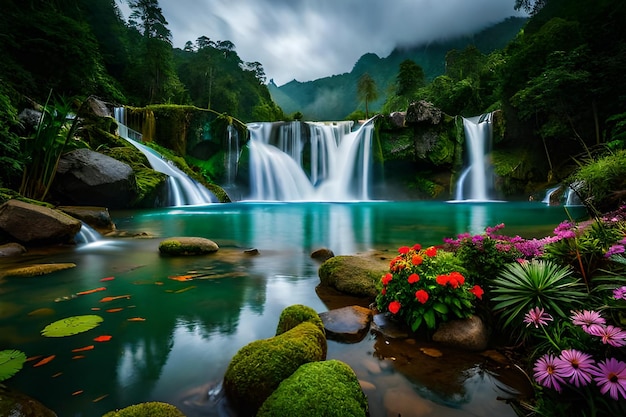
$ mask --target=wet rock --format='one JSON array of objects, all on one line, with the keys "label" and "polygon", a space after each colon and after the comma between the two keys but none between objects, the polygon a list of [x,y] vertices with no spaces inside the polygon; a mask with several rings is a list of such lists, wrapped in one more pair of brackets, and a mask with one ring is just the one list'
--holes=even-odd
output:
[{"label": "wet rock", "polygon": [[171,237],[160,242],[159,247],[159,251],[162,255],[175,256],[203,255],[213,253],[219,251],[219,246],[214,242],[208,239],[199,237]]},{"label": "wet rock", "polygon": [[335,256],[332,250],[331,250],[327,248],[321,248],[314,250],[311,254],[311,258],[318,260],[322,262],[323,262]]},{"label": "wet rock", "polygon": [[415,395],[410,389],[394,387],[386,390],[384,396],[384,405],[388,416],[424,416],[432,414],[433,408],[431,404],[425,399]]},{"label": "wet rock", "polygon": [[0,272],[0,277],[31,277],[44,275],[59,271],[76,267],[76,264],[72,263],[53,263],[49,264],[39,264],[12,268],[4,270]]},{"label": "wet rock", "polygon": [[394,112],[389,115],[389,121],[392,126],[396,128],[401,128],[405,127],[405,124],[406,112]]},{"label": "wet rock", "polygon": [[58,415],[52,411],[35,399],[28,396],[20,392],[0,384],[0,416],[17,417],[55,417]]},{"label": "wet rock", "polygon": [[259,250],[255,248],[251,249],[244,250],[244,254],[251,256],[256,256],[260,254]]},{"label": "wet rock", "polygon": [[0,230],[1,230],[19,242],[28,245],[37,245],[67,243],[71,242],[80,229],[82,225],[80,221],[58,210],[53,209],[12,199],[0,206]]},{"label": "wet rock", "polygon": [[386,337],[396,339],[405,339],[409,337],[409,332],[407,328],[402,324],[396,321],[392,320],[388,314],[384,313],[380,313],[375,315],[374,315],[372,324],[371,326],[373,330],[381,334]]},{"label": "wet rock", "polygon": [[467,319],[453,320],[440,325],[433,335],[432,340],[439,343],[466,350],[474,351],[478,351],[486,349],[488,345],[488,332],[486,327],[482,321],[478,316],[473,316]]},{"label": "wet rock", "polygon": [[20,255],[26,252],[26,248],[23,246],[17,243],[6,243],[8,244],[0,245],[0,257],[4,257],[15,256]]},{"label": "wet rock", "polygon": [[436,107],[431,103],[424,100],[410,103],[406,113],[406,117],[405,120],[406,124],[429,123],[435,125],[439,124],[441,122],[443,113],[440,109]]},{"label": "wet rock", "polygon": [[112,220],[109,212],[106,207],[84,206],[59,206],[58,209],[71,216],[82,221],[90,226],[100,233],[104,234],[112,232],[116,230],[115,225]]},{"label": "wet rock", "polygon": [[72,151],[62,156],[59,162],[53,188],[53,193],[56,198],[66,205],[105,206],[111,209],[129,208],[138,197],[135,175],[131,167],[127,164],[103,154],[84,148]]},{"label": "wet rock", "polygon": [[322,285],[326,285],[346,294],[364,297],[368,297],[373,300],[376,296],[378,292],[377,285],[382,275],[388,271],[388,263],[374,258],[363,256],[335,256],[324,262],[319,268],[318,273]]},{"label": "wet rock", "polygon": [[355,343],[361,341],[368,332],[372,318],[372,313],[369,309],[359,306],[349,306],[318,314],[325,327],[327,339],[348,343]]}]

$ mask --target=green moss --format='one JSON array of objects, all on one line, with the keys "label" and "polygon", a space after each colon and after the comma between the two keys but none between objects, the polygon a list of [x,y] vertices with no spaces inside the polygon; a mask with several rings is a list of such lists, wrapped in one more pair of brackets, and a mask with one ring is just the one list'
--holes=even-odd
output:
[{"label": "green moss", "polygon": [[375,297],[378,293],[376,285],[380,278],[388,269],[388,264],[381,262],[375,262],[367,258],[356,256],[335,256],[325,261],[318,270],[321,284],[334,288],[342,292],[356,296],[365,297]]},{"label": "green moss", "polygon": [[28,203],[50,208],[54,208],[54,205],[44,202],[24,197],[16,191],[6,188],[0,188],[0,205],[12,199],[22,201]]},{"label": "green moss", "polygon": [[304,363],[325,360],[327,351],[327,345],[325,336],[318,326],[309,322],[305,322],[288,331],[268,339],[255,341],[241,348],[232,359],[226,371],[224,378],[224,390],[231,403],[235,406],[242,415],[253,414],[285,378],[286,379]]},{"label": "green moss", "polygon": [[309,322],[314,324],[320,328],[320,330],[324,331],[324,326],[322,321],[317,312],[310,307],[300,304],[289,306],[282,311],[276,331],[276,335],[280,335],[302,323]]},{"label": "green moss", "polygon": [[368,415],[368,404],[354,371],[346,364],[337,360],[308,363],[303,365],[281,384],[263,404],[257,413],[257,417],[273,417],[296,416],[319,417],[364,417]]},{"label": "green moss", "polygon": [[161,402],[147,402],[139,404],[132,405],[122,409],[111,411],[103,415],[103,417],[186,417],[179,409],[172,405]]}]

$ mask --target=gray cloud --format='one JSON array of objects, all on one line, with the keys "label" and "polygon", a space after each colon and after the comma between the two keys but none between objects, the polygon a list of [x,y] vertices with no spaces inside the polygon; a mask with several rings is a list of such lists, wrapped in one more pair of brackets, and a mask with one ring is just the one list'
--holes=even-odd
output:
[{"label": "gray cloud", "polygon": [[[175,47],[183,47],[186,41],[194,41],[202,35],[215,40],[229,40],[235,44],[237,53],[244,62],[258,61],[262,64],[268,77],[280,85],[293,80],[306,81],[350,71],[360,56],[371,51],[384,58],[397,46],[406,46],[474,32],[512,15],[521,15],[513,10],[514,0],[244,0],[160,0],[159,4],[172,32]],[[122,4],[123,15],[127,15]]]}]

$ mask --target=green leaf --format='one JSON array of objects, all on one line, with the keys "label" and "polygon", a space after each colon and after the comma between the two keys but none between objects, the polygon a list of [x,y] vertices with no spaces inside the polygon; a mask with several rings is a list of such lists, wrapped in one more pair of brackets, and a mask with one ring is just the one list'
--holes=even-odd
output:
[{"label": "green leaf", "polygon": [[413,322],[411,326],[412,331],[415,332],[419,328],[422,323],[423,319],[423,316],[419,315]]},{"label": "green leaf", "polygon": [[6,380],[16,374],[22,367],[27,358],[24,352],[17,350],[4,350],[0,352],[0,381]]},{"label": "green leaf", "polygon": [[424,316],[424,320],[427,326],[431,329],[435,328],[435,324],[436,322],[434,310],[430,309],[425,312]]},{"label": "green leaf", "polygon": [[442,314],[447,314],[449,310],[448,308],[449,307],[444,304],[437,302],[433,305],[433,309]]},{"label": "green leaf", "polygon": [[84,315],[80,316],[74,316],[59,320],[48,325],[41,332],[43,336],[50,337],[63,337],[78,334],[92,329],[98,326],[103,320],[102,316],[94,315]]}]

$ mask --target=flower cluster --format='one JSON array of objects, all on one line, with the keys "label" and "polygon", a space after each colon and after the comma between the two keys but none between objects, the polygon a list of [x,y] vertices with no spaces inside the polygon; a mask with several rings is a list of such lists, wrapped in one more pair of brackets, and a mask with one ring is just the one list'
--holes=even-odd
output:
[{"label": "flower cluster", "polygon": [[422,248],[419,243],[411,247],[405,246],[399,248],[397,256],[390,261],[389,272],[381,276],[381,288],[376,300],[380,311],[387,311],[410,326],[415,332],[423,323],[430,329],[435,328],[438,321],[447,321],[450,317],[465,318],[470,317],[474,311],[474,302],[482,298],[483,290],[479,285],[472,285],[466,278],[460,261],[453,253],[434,247]]},{"label": "flower cluster", "polygon": [[[547,352],[536,361],[533,369],[536,382],[540,385],[561,392],[563,387],[570,384],[578,388],[589,386],[594,381],[600,390],[601,394],[609,394],[613,400],[626,399],[626,363],[615,358],[607,358],[596,362],[592,355],[575,349],[563,349],[558,356]],[[599,337],[603,343],[616,347],[626,346],[626,332],[612,325],[606,325],[605,319],[597,312],[588,310],[572,312],[571,320],[573,324],[581,327],[585,333]],[[533,323],[537,327],[546,325],[553,318],[542,309],[536,308],[526,313],[526,318],[529,324]]]}]

